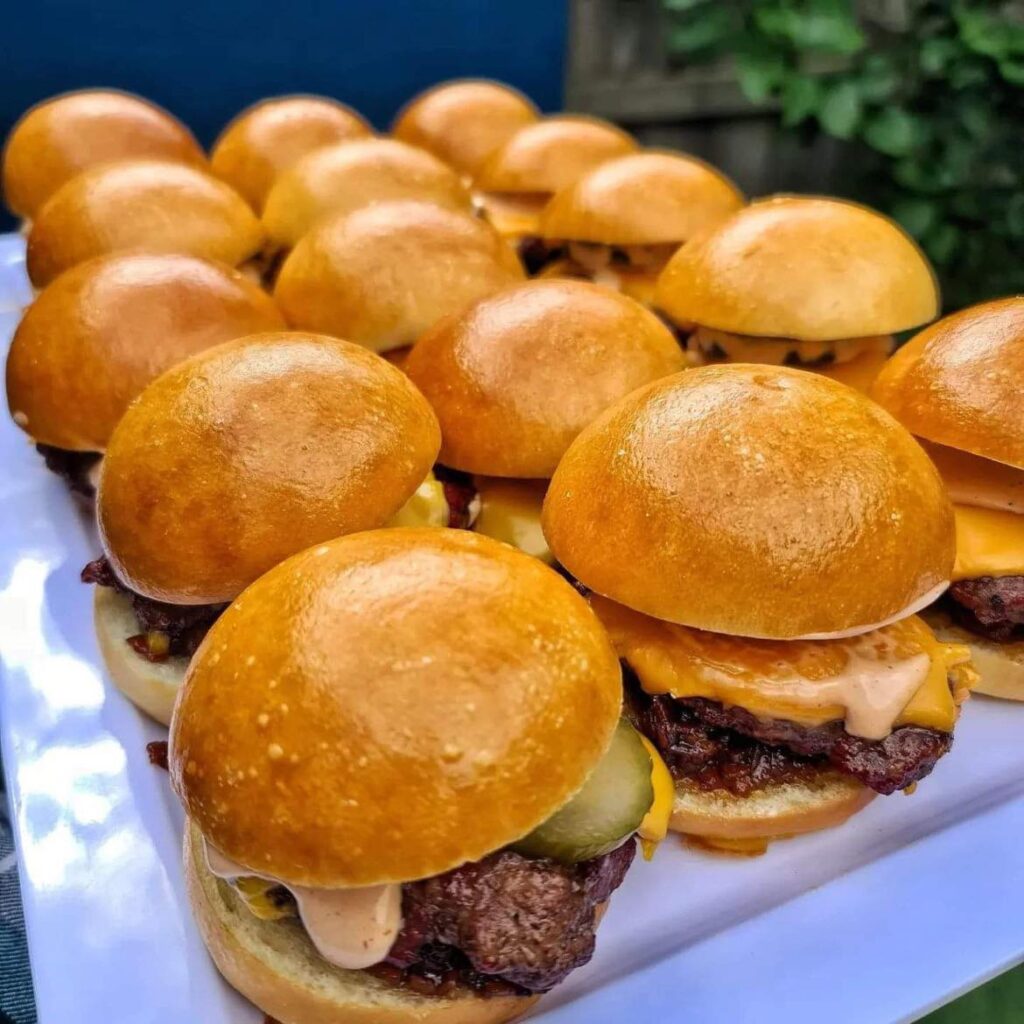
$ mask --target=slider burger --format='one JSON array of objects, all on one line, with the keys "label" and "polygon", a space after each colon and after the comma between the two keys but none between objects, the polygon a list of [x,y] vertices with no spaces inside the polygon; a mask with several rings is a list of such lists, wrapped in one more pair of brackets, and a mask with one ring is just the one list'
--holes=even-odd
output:
[{"label": "slider burger", "polygon": [[656,282],[655,306],[677,328],[694,364],[737,362],[790,366],[817,371],[865,392],[892,349],[893,333],[921,325],[938,316],[939,298],[933,271],[918,246],[894,222],[865,206],[828,198],[782,196],[754,202],[677,252]]},{"label": "slider burger", "polygon": [[187,128],[167,112],[138,96],[113,90],[84,90],[61,95],[34,106],[16,123],[7,140],[3,155],[3,190],[6,203],[11,211],[31,222],[40,206],[61,186],[89,166],[126,159],[158,159],[202,168],[207,163],[203,152]]},{"label": "slider burger", "polygon": [[213,173],[234,188],[259,213],[262,209],[267,195],[280,174],[303,156],[318,148],[372,135],[372,129],[362,116],[346,105],[330,98],[310,95],[293,95],[264,100],[246,109],[228,124],[212,147],[210,162]]},{"label": "slider burger", "polygon": [[555,194],[540,214],[540,243],[529,250],[531,274],[585,278],[623,291],[649,306],[658,275],[680,245],[725,219],[743,205],[743,196],[729,179],[706,163],[694,157],[666,152],[642,152],[619,157],[601,164]]},{"label": "slider burger", "polygon": [[954,503],[958,554],[951,587],[925,615],[941,638],[968,644],[981,677],[978,692],[1024,701],[1024,403],[1021,396],[1024,377],[1024,297],[1014,297],[978,305],[949,316],[920,333],[893,356],[878,377],[871,395],[918,437],[940,471]]},{"label": "slider burger", "polygon": [[532,102],[520,92],[504,84],[486,80],[459,80],[440,84],[418,95],[400,111],[392,128],[392,134],[398,140],[426,150],[453,168],[466,179],[473,179],[488,156],[520,128],[537,120],[540,114]]},{"label": "slider burger", "polygon": [[685,358],[673,336],[658,318],[628,297],[586,282],[544,279],[504,289],[441,321],[418,340],[404,368],[435,410],[443,432],[438,472],[450,485],[469,487],[468,521],[464,523],[548,561],[552,558],[540,528],[540,510],[547,482],[571,442],[599,413],[639,386],[683,369]]},{"label": "slider burger", "polygon": [[500,543],[460,531],[410,529],[363,532],[301,552],[254,583],[221,617],[194,658],[175,710],[170,739],[170,779],[186,810],[185,867],[189,900],[210,954],[227,981],[280,1023],[483,1024],[513,1020],[593,954],[597,921],[634,857],[634,833],[654,843],[664,835],[672,797],[663,766],[620,715],[622,695],[618,661],[597,618],[570,585],[544,565]]},{"label": "slider burger", "polygon": [[444,315],[460,310],[477,299],[523,279],[523,272],[516,256],[487,223],[469,213],[421,201],[400,201],[375,204],[324,219],[300,239],[280,269],[273,294],[287,321],[294,327],[334,334],[379,352],[408,346]]},{"label": "slider burger", "polygon": [[946,589],[954,566],[953,511],[935,467],[905,429],[866,397],[825,377],[786,368],[737,364],[687,371],[635,391],[601,416],[572,443],[551,480],[543,511],[544,533],[557,560],[588,589],[626,669],[629,713],[665,760],[677,783],[672,827],[716,848],[758,852],[774,839],[839,824],[879,794],[911,789],[950,748],[959,706],[974,679],[966,646],[941,642],[917,614]]},{"label": "slider burger", "polygon": [[38,211],[27,238],[26,264],[29,277],[36,288],[42,288],[62,272],[92,257],[125,250],[180,253],[214,259],[235,268],[258,254],[263,244],[263,232],[257,219],[245,201],[226,184],[201,170],[181,164],[149,160],[134,160],[106,164],[87,169],[61,186]]},{"label": "slider burger", "polygon": [[82,580],[96,584],[95,619],[100,648],[112,679],[141,709],[165,724],[189,658],[227,603],[264,572],[301,549],[340,535],[396,523],[447,524],[447,511],[439,484],[429,474],[441,442],[436,420],[425,400],[402,373],[362,347],[328,337],[295,333],[263,333],[226,343],[194,356],[155,379],[131,405],[111,435],[101,469],[97,498],[98,525],[105,556],[85,568]]},{"label": "slider burger", "polygon": [[15,423],[32,438],[49,468],[63,477],[73,492],[92,498],[99,461],[114,429],[132,400],[161,372],[202,350],[243,335],[284,328],[282,317],[267,294],[238,271],[219,263],[184,254],[111,253],[76,265],[46,286],[27,310],[16,331],[6,359],[7,401]]},{"label": "slider burger", "polygon": [[633,138],[612,124],[597,118],[564,115],[544,119],[521,129],[513,135],[485,161],[474,179],[474,189],[487,216],[501,235],[517,246],[525,260],[537,246],[541,211],[554,193],[574,182],[585,173],[605,161],[635,151],[638,146]]},{"label": "slider burger", "polygon": [[373,203],[400,200],[424,200],[452,210],[472,213],[472,199],[455,171],[424,150],[390,139],[371,138],[318,149],[299,160],[280,176],[268,195],[262,218],[270,249],[278,253],[288,251],[317,223],[329,215],[350,212]]}]

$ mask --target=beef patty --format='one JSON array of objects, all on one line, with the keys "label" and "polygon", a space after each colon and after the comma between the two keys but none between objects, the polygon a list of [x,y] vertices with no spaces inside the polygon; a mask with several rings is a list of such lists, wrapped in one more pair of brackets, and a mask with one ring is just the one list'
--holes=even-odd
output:
[{"label": "beef patty", "polygon": [[61,477],[72,492],[88,499],[95,498],[95,489],[90,478],[90,472],[102,456],[97,452],[74,451],[43,444],[36,444],[36,449],[43,458],[46,466],[50,471]]},{"label": "beef patty", "polygon": [[940,606],[960,625],[968,631],[995,642],[1011,642],[1024,640],[1024,575],[998,577],[988,576],[954,582],[940,600]]},{"label": "beef patty", "polygon": [[[131,590],[116,575],[105,556],[86,564],[81,573],[81,580],[86,583],[108,587],[130,598],[133,611],[140,628],[140,634],[127,638],[127,643],[141,656],[152,662],[161,662],[172,656],[191,657],[213,624],[227,606],[225,604],[205,605],[177,605],[151,600]],[[153,633],[167,637],[167,644],[156,646],[149,641]]]}]

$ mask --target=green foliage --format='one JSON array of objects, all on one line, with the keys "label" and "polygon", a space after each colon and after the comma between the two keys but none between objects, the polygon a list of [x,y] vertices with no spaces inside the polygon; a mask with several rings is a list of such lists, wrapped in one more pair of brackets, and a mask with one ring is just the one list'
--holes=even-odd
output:
[{"label": "green foliage", "polygon": [[865,10],[878,6],[843,0],[663,0],[671,55],[688,65],[733,57],[742,90],[753,103],[774,105],[784,127],[804,133],[821,131],[850,143],[850,195],[886,210],[920,241],[940,273],[947,307],[953,308],[996,295],[1024,292],[1024,16],[1021,4],[996,0],[905,0],[906,16],[880,23],[867,18]]}]

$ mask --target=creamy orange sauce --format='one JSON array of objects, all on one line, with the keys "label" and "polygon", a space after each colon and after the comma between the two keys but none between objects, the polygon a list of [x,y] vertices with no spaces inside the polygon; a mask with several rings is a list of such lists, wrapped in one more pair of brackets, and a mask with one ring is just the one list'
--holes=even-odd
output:
[{"label": "creamy orange sauce", "polygon": [[204,842],[207,861],[210,872],[220,878],[230,881],[243,877],[258,877],[288,888],[295,899],[303,925],[315,947],[325,959],[343,969],[360,970],[381,962],[387,956],[401,928],[401,886],[394,884],[352,889],[322,889],[291,885],[271,876],[253,871],[227,858],[209,843]]}]

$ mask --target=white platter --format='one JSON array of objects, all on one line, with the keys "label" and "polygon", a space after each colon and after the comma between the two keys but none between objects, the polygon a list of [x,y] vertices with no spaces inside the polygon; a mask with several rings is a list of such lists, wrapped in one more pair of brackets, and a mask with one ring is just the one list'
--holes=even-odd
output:
[{"label": "white platter", "polygon": [[[767,856],[747,861],[709,857],[668,841],[652,864],[636,864],[600,929],[596,959],[543,1001],[536,1020],[551,1024],[639,1021],[782,1024],[877,1024],[910,1020],[1024,958],[1024,708],[976,699],[967,706],[953,751],[912,797],[879,798],[849,825],[821,835],[776,844]],[[77,573],[99,551],[92,525],[6,417],[0,416],[0,738],[20,854],[25,915],[41,1024],[256,1024],[263,1018],[221,983],[207,958],[184,903],[179,858],[180,815],[163,772],[148,764],[144,744],[162,733],[125,702],[103,678],[92,632],[89,591]],[[0,238],[0,327],[4,348],[27,292],[18,262],[19,239]]]}]

